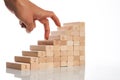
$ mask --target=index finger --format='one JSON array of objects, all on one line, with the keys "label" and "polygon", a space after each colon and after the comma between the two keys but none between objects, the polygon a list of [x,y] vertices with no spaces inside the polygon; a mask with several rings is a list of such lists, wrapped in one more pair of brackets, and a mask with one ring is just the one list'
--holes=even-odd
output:
[{"label": "index finger", "polygon": [[57,16],[52,12],[50,12],[50,17],[59,28],[61,25],[59,20]]}]

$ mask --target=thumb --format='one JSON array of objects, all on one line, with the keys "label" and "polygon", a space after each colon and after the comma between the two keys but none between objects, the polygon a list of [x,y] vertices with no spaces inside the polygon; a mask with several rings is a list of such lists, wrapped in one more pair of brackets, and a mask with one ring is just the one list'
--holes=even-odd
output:
[{"label": "thumb", "polygon": [[30,33],[35,27],[36,27],[35,22],[33,22],[25,23],[21,21],[19,22],[21,26],[21,27],[26,29],[26,32]]}]

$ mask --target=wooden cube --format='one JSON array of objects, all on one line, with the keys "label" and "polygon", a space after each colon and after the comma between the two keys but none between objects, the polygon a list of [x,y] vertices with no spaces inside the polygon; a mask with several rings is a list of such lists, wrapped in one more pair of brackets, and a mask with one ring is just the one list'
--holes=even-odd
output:
[{"label": "wooden cube", "polygon": [[61,56],[61,67],[69,66],[68,65],[68,57],[66,56]]},{"label": "wooden cube", "polygon": [[67,46],[66,45],[64,46],[65,45],[61,46],[61,51],[65,51],[68,50]]},{"label": "wooden cube", "polygon": [[74,56],[80,56],[80,51],[78,50],[74,50]]},{"label": "wooden cube", "polygon": [[84,51],[85,50],[85,46],[79,46],[79,50]]},{"label": "wooden cube", "polygon": [[6,62],[6,67],[8,68],[20,70],[30,70],[30,64],[28,63],[24,63],[12,62]]},{"label": "wooden cube", "polygon": [[80,42],[85,42],[85,36],[80,36]]},{"label": "wooden cube", "polygon": [[59,50],[54,51],[56,50],[53,51],[53,56],[61,56],[61,51]]},{"label": "wooden cube", "polygon": [[53,51],[46,51],[46,56],[53,56]]},{"label": "wooden cube", "polygon": [[85,56],[80,56],[80,65],[85,65]]},{"label": "wooden cube", "polygon": [[73,50],[68,50],[67,53],[68,56],[73,56],[74,53]]},{"label": "wooden cube", "polygon": [[54,67],[60,67],[61,59],[61,57],[59,56],[54,56],[53,59],[53,63]]},{"label": "wooden cube", "polygon": [[68,56],[68,66],[73,66],[73,61],[74,57],[72,56]]},{"label": "wooden cube", "polygon": [[47,68],[53,68],[53,57],[47,57],[46,60]]},{"label": "wooden cube", "polygon": [[75,36],[73,34],[72,39],[75,41],[79,41],[80,40],[80,36],[79,35]]},{"label": "wooden cube", "polygon": [[80,50],[80,46],[78,45],[74,45],[74,50]]},{"label": "wooden cube", "polygon": [[42,57],[38,58],[38,63],[46,63],[47,61],[47,57]]},{"label": "wooden cube", "polygon": [[81,45],[80,41],[78,40],[74,40],[74,45]]},{"label": "wooden cube", "polygon": [[85,56],[85,50],[80,50],[80,56]]},{"label": "wooden cube", "polygon": [[69,45],[71,46],[67,46],[67,51],[73,51],[74,49],[73,45]]},{"label": "wooden cube", "polygon": [[56,45],[54,46],[53,47],[53,51],[60,51],[61,50],[61,46],[60,45]]},{"label": "wooden cube", "polygon": [[68,40],[67,43],[67,45],[73,45],[74,44],[73,40]]},{"label": "wooden cube", "polygon": [[44,51],[22,51],[22,55],[25,56],[38,57],[45,57],[46,56],[46,52]]},{"label": "wooden cube", "polygon": [[74,56],[74,66],[80,66],[80,56]]},{"label": "wooden cube", "polygon": [[61,56],[68,56],[67,50],[62,50],[61,52]]}]

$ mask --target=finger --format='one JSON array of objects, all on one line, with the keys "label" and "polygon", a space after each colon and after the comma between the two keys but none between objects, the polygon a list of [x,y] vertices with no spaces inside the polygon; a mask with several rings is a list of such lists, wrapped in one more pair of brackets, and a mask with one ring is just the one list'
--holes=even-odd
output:
[{"label": "finger", "polygon": [[19,21],[19,25],[20,24],[22,28],[26,28],[26,25],[21,21]]},{"label": "finger", "polygon": [[53,12],[49,11],[50,16],[51,18],[58,27],[62,26],[61,25],[60,22],[58,18]]},{"label": "finger", "polygon": [[48,19],[41,19],[43,20],[39,20],[44,26],[45,34],[44,32],[44,37],[47,41],[48,40],[50,32],[49,22]]},{"label": "finger", "polygon": [[26,32],[30,33],[35,27],[35,21],[31,21],[25,22],[21,21],[19,22],[21,26],[21,27],[26,29]]},{"label": "finger", "polygon": [[35,27],[35,22],[30,22],[32,23],[27,23],[26,30],[26,32],[30,33]]}]

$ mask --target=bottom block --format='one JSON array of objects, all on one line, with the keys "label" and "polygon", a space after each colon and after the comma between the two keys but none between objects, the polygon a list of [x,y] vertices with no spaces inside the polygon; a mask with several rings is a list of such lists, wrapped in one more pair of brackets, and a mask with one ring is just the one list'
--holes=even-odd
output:
[{"label": "bottom block", "polygon": [[12,62],[6,62],[6,67],[9,68],[20,70],[30,70],[30,64],[26,63],[20,63],[14,62],[16,63]]}]

